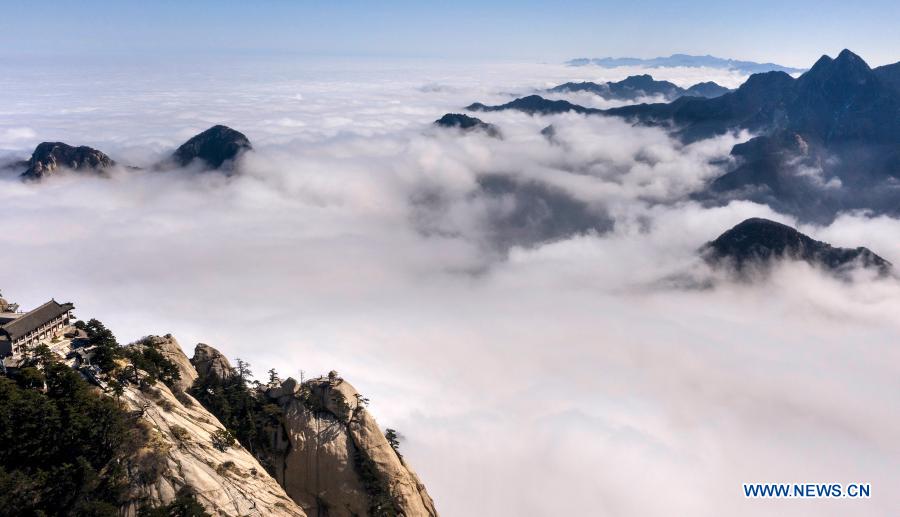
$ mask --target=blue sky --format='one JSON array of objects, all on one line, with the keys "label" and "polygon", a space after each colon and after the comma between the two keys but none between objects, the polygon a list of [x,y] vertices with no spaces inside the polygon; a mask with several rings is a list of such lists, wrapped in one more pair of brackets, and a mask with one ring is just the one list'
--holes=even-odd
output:
[{"label": "blue sky", "polygon": [[606,2],[578,0],[550,2],[521,1],[343,1],[269,0],[245,1],[223,0],[81,0],[0,0],[0,55],[52,54],[159,53],[280,51],[316,55],[560,60],[578,56],[628,56],[651,57],[675,52],[702,53],[807,66],[822,53],[835,54],[843,48],[851,48],[874,65],[900,60],[899,3],[885,0],[858,2],[823,0],[720,2],[707,1],[649,0]]}]

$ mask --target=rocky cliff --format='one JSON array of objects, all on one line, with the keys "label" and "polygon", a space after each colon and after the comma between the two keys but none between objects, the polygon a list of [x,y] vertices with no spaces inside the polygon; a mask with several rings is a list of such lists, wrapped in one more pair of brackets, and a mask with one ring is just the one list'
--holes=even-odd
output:
[{"label": "rocky cliff", "polygon": [[222,169],[227,172],[231,170],[234,160],[242,153],[252,149],[249,139],[243,134],[233,129],[223,125],[216,125],[193,137],[183,144],[173,153],[171,160],[179,166],[187,166],[196,161],[201,162],[204,167],[210,169]]},{"label": "rocky cliff", "polygon": [[3,509],[14,509],[16,515],[97,515],[286,516],[383,516],[430,517],[438,515],[423,485],[398,452],[395,432],[385,435],[365,408],[368,401],[335,373],[302,383],[289,379],[281,381],[271,369],[268,384],[254,382],[247,363],[237,359],[235,368],[213,347],[199,343],[190,361],[173,335],[149,336],[121,347],[112,332],[99,321],[93,320],[77,322],[50,346],[43,345],[0,374],[0,434],[17,438],[0,442],[0,480],[7,490],[0,491],[0,515],[8,515]]},{"label": "rocky cliff", "polygon": [[153,432],[151,446],[163,454],[163,464],[159,466],[161,475],[150,485],[135,484],[132,505],[124,509],[125,515],[136,515],[140,507],[162,505],[174,500],[180,489],[186,486],[212,515],[235,516],[305,516],[303,510],[292,501],[281,487],[248,451],[237,443],[231,446],[215,445],[214,437],[226,431],[220,421],[192,397],[181,390],[197,379],[197,374],[175,339],[168,335],[164,337],[149,337],[136,346],[153,346],[177,366],[181,378],[172,388],[160,382],[141,388],[139,384],[127,384],[120,399],[130,410],[140,413]]},{"label": "rocky cliff", "polygon": [[115,165],[114,161],[101,151],[85,146],[73,146],[60,142],[43,142],[37,146],[29,161],[27,170],[21,174],[22,178],[28,180],[39,180],[64,168],[76,171],[100,172]]},{"label": "rocky cliff", "polygon": [[325,514],[335,517],[362,515],[403,515],[409,517],[433,517],[437,515],[433,502],[419,478],[389,442],[365,407],[366,401],[352,385],[337,377],[333,376],[308,381],[302,384],[289,378],[279,386],[268,390],[265,396],[280,406],[284,416],[284,432],[272,437],[280,452],[275,463],[275,476],[292,498],[311,515]]},{"label": "rocky cliff", "polygon": [[231,377],[233,373],[231,364],[226,357],[214,348],[203,343],[196,345],[194,354],[190,361],[195,370],[194,381],[199,377],[206,377],[210,375],[214,375],[221,379],[225,379]]},{"label": "rocky cliff", "polygon": [[[333,374],[301,383],[291,378],[255,390],[267,419],[275,418],[279,425],[265,425],[265,445],[255,447],[258,459],[267,466],[288,495],[309,515],[328,515],[333,517],[402,515],[408,517],[432,517],[437,515],[433,502],[419,478],[389,441],[366,409],[367,400],[350,384]],[[219,386],[215,378],[222,369],[207,368],[213,362],[219,362],[223,355],[208,345],[198,345],[192,362],[201,373],[198,385]],[[235,376],[234,371],[227,367],[228,376]]]}]

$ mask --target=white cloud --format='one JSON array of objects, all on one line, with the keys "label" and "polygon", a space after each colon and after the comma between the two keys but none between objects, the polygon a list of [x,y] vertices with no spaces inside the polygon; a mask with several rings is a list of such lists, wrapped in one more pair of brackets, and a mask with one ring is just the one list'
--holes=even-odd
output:
[{"label": "white cloud", "polygon": [[36,132],[32,129],[28,127],[11,127],[9,128],[0,130],[0,149],[14,148],[21,144],[24,141],[33,141],[37,136]]},{"label": "white cloud", "polygon": [[[862,276],[854,284],[836,280],[803,265],[785,266],[757,286],[719,281],[713,289],[674,289],[659,281],[676,274],[711,275],[693,254],[700,245],[749,216],[796,222],[752,202],[707,209],[682,198],[721,172],[730,147],[751,135],[728,135],[685,147],[658,129],[633,127],[618,120],[570,115],[534,118],[517,113],[487,113],[482,118],[500,126],[504,140],[433,130],[428,123],[473,101],[493,102],[528,89],[609,72],[545,65],[400,64],[267,69],[275,81],[257,81],[259,70],[201,71],[187,78],[156,71],[136,87],[132,76],[114,74],[100,85],[76,74],[62,97],[40,81],[32,92],[5,93],[9,127],[33,127],[36,135],[6,144],[26,155],[37,136],[96,146],[124,163],[149,164],[196,131],[219,121],[246,132],[258,150],[243,159],[241,177],[119,171],[111,179],[59,177],[37,186],[3,179],[4,255],[3,294],[28,307],[52,297],[76,301],[79,316],[101,318],[125,341],[147,333],[173,332],[187,347],[202,340],[250,361],[259,374],[274,365],[284,376],[338,369],[368,396],[381,424],[399,428],[408,439],[403,451],[422,476],[443,515],[716,515],[889,513],[899,500],[889,489],[900,481],[898,391],[900,285]],[[512,249],[503,261],[485,249],[487,215],[511,200],[477,197],[477,176],[486,172],[546,183],[616,218],[616,230]],[[744,501],[739,489],[742,481],[872,481],[871,501],[775,502]],[[898,264],[898,220],[845,214],[828,227],[800,227],[812,236],[845,246],[865,245]],[[649,72],[682,85],[716,77],[662,69]],[[438,194],[442,208],[419,212],[412,199]],[[552,122],[561,144],[550,144],[538,131]],[[70,103],[104,109],[58,115]]]}]

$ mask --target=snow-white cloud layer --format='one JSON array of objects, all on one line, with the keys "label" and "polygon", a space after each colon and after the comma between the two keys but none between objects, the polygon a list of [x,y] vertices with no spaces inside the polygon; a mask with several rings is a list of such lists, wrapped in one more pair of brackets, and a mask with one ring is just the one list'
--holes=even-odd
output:
[{"label": "snow-white cloud layer", "polygon": [[[124,342],[146,334],[172,332],[188,349],[201,340],[249,361],[259,374],[273,366],[284,376],[338,370],[368,396],[381,424],[403,432],[403,452],[420,473],[443,515],[886,515],[900,503],[894,487],[900,480],[900,283],[863,274],[854,282],[835,279],[805,265],[787,264],[756,284],[731,283],[697,261],[696,248],[747,217],[763,216],[794,224],[793,220],[752,202],[707,209],[683,199],[727,167],[730,148],[750,135],[733,134],[684,146],[657,129],[634,127],[620,120],[570,115],[536,118],[513,112],[478,115],[500,127],[504,139],[433,129],[430,122],[473,101],[492,103],[570,80],[617,80],[637,70],[605,70],[534,64],[267,62],[249,64],[161,64],[0,69],[0,156],[26,156],[41,139],[96,146],[123,164],[149,165],[194,133],[220,122],[247,133],[257,150],[241,159],[239,177],[118,170],[109,179],[66,175],[36,185],[0,179],[5,261],[0,280],[4,295],[30,308],[51,296],[76,302],[78,316],[101,318]],[[484,196],[478,179],[494,173],[555,191],[616,226],[497,250],[495,221],[515,210],[515,195]],[[836,245],[867,247],[900,264],[900,220],[845,214],[828,227],[801,226],[800,230]],[[874,494],[870,500],[780,501],[744,500],[741,482],[871,482]],[[705,79],[736,87],[742,78],[711,69],[653,69],[650,74],[686,86]],[[713,288],[698,288],[672,278],[717,278]],[[550,123],[557,129],[553,143],[539,133]]]}]

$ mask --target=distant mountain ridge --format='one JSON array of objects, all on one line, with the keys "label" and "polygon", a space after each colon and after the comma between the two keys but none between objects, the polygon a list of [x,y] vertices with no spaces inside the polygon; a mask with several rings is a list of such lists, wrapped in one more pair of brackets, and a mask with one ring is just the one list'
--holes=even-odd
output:
[{"label": "distant mountain ridge", "polygon": [[464,108],[469,111],[492,112],[510,110],[520,111],[532,115],[536,114],[545,115],[563,113],[571,111],[584,114],[602,114],[603,110],[592,108],[588,108],[563,100],[550,100],[537,95],[530,95],[525,97],[519,98],[501,105],[491,106],[480,103],[474,103]]},{"label": "distant mountain ridge", "polygon": [[593,65],[605,68],[614,68],[628,66],[641,66],[650,68],[673,67],[704,67],[737,71],[748,74],[772,71],[779,71],[791,74],[798,73],[805,70],[772,63],[760,63],[756,62],[723,58],[707,55],[672,54],[666,57],[659,57],[646,59],[629,57],[578,58],[567,61],[566,64],[570,66],[582,66]]},{"label": "distant mountain ridge", "polygon": [[495,107],[474,103],[466,109],[476,111],[518,110],[531,114],[545,115],[572,112],[588,115],[611,115],[624,118],[633,123],[664,128],[681,141],[688,143],[744,129],[758,136],[731,149],[736,165],[692,197],[705,203],[722,204],[735,200],[748,200],[761,203],[809,222],[828,223],[841,211],[868,210],[878,213],[900,216],[900,63],[871,69],[857,54],[845,49],[835,59],[824,55],[806,72],[796,79],[785,72],[775,71],[751,75],[738,89],[714,98],[682,97],[668,103],[638,104],[603,110],[583,107],[566,101],[552,101],[533,94]]},{"label": "distant mountain ridge", "polygon": [[900,92],[895,83],[898,65],[890,65],[873,70],[860,57],[846,49],[835,58],[822,56],[811,69],[796,79],[780,71],[753,75],[734,92],[712,99],[682,98],[668,104],[637,105],[605,110],[606,114],[617,115],[640,123],[668,127],[682,140],[693,141],[738,129],[745,129],[760,135],[732,150],[737,166],[713,182],[708,189],[694,197],[707,202],[722,203],[737,199],[756,201],[809,221],[828,223],[840,211],[861,209],[890,214],[900,214]]},{"label": "distant mountain ridge", "polygon": [[729,92],[729,89],[710,81],[696,84],[686,89],[667,81],[656,80],[650,74],[630,76],[623,80],[616,82],[597,83],[593,82],[568,82],[549,89],[549,93],[561,93],[587,91],[608,100],[634,101],[644,97],[661,96],[668,101],[671,101],[684,96],[693,96],[709,98],[717,97]]}]

